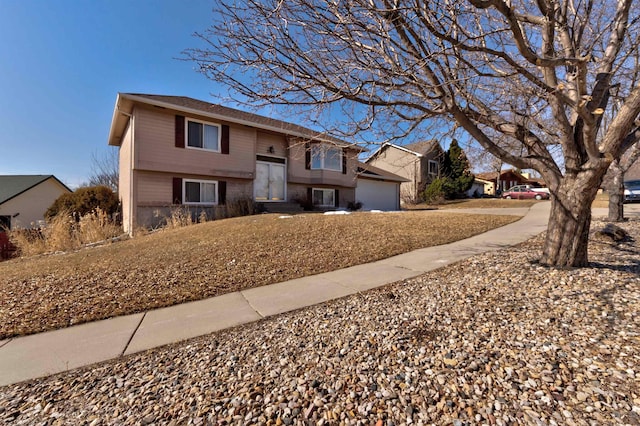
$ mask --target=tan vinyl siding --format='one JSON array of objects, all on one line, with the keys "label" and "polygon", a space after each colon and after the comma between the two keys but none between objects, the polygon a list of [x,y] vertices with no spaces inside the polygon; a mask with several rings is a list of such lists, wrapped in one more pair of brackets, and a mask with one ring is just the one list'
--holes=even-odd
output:
[{"label": "tan vinyl siding", "polygon": [[390,172],[413,181],[416,177],[416,173],[419,168],[419,158],[415,155],[401,150],[391,146],[384,149],[374,158],[368,161],[367,163],[379,168]]},{"label": "tan vinyl siding", "polygon": [[169,174],[165,174],[146,172],[138,172],[137,181],[138,205],[166,205],[171,204],[172,200],[173,180],[173,176]]},{"label": "tan vinyl siding", "polygon": [[[270,155],[280,157],[287,157],[287,144],[286,139],[284,135],[280,135],[263,132],[257,132],[257,146],[256,151],[257,155]],[[270,147],[273,147],[273,153],[269,152]]]},{"label": "tan vinyl siding", "polygon": [[297,140],[291,144],[289,150],[288,173],[288,180],[293,181],[310,180],[310,170],[305,169],[305,147],[304,142]]},{"label": "tan vinyl siding", "polygon": [[[230,154],[225,154],[190,148],[175,148],[175,113],[153,110],[141,107],[134,108],[136,143],[136,159],[134,167],[141,170],[178,173],[193,173],[205,176],[215,175],[248,178],[253,178],[255,167],[255,154],[256,130],[242,126],[230,126]],[[192,117],[196,119],[211,122],[200,117]]]},{"label": "tan vinyl siding", "polygon": [[138,206],[163,206],[170,205],[172,201],[173,191],[173,178],[178,177],[184,179],[207,180],[223,181],[227,182],[227,191],[226,196],[227,200],[234,200],[244,198],[251,198],[253,185],[251,181],[218,177],[195,175],[179,175],[162,173],[144,172],[139,172],[138,177]]},{"label": "tan vinyl siding", "polygon": [[[209,219],[219,217],[225,206],[208,206],[204,207],[188,205],[180,206],[170,205],[173,193],[173,179],[174,175],[162,173],[146,172],[139,172],[138,185],[139,202],[136,209],[136,224],[143,227],[152,228],[163,225],[167,218],[171,217],[172,211],[177,208],[184,209],[190,213],[194,221],[198,220],[200,214],[203,210]],[[252,199],[252,182],[241,179],[216,179],[208,176],[190,175],[175,176],[183,179],[214,180],[227,182],[227,204],[236,200]]]},{"label": "tan vinyl siding", "polygon": [[410,180],[410,182],[404,182],[400,184],[401,198],[405,201],[415,202],[419,197],[417,183],[422,180],[420,171],[421,167],[420,162],[420,158],[415,155],[391,146],[381,151],[376,157],[366,162],[373,166],[390,172]]},{"label": "tan vinyl siding", "polygon": [[132,209],[134,201],[132,191],[132,133],[130,124],[125,131],[122,138],[122,142],[119,148],[119,174],[118,193],[122,206],[122,220],[124,232],[130,233],[133,229],[133,217]]},{"label": "tan vinyl siding", "polygon": [[324,185],[356,188],[356,179],[357,159],[354,151],[347,150],[347,172],[345,175],[340,171],[324,170],[310,170],[305,168],[305,147],[304,143],[296,142],[291,145],[289,150],[288,175],[288,181],[292,183],[297,183],[313,185]]}]

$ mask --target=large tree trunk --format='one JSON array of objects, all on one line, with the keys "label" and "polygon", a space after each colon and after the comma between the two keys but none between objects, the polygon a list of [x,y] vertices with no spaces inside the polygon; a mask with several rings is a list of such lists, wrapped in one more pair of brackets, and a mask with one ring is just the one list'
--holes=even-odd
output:
[{"label": "large tree trunk", "polygon": [[583,267],[588,265],[588,257],[587,253],[588,243],[588,237],[591,220],[591,209],[582,209],[578,212],[573,212],[564,205],[566,204],[555,198],[552,201],[551,210],[543,252],[540,262],[546,265],[564,267]]},{"label": "large tree trunk", "polygon": [[569,181],[570,178],[565,177],[561,190],[553,194],[546,238],[540,262],[545,265],[561,267],[583,267],[588,266],[588,242],[591,220],[591,205],[596,196],[599,185],[584,186]]},{"label": "large tree trunk", "polygon": [[608,212],[608,220],[614,222],[619,222],[624,220],[624,180],[623,182],[624,172],[619,161],[615,160],[611,165],[608,171],[609,178],[608,191],[609,195]]}]

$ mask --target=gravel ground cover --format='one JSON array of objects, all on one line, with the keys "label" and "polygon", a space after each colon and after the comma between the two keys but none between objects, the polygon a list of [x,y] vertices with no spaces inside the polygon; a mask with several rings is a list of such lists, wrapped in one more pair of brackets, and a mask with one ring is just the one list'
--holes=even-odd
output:
[{"label": "gravel ground cover", "polygon": [[157,233],[109,245],[85,249],[72,253],[50,255],[0,262],[0,339],[64,327],[75,324],[148,310],[329,271],[382,259],[419,248],[443,244],[472,236],[517,220],[515,216],[469,215],[424,211],[380,214],[364,213],[336,216],[313,214],[299,215],[283,219],[278,215],[262,215],[216,221]]},{"label": "gravel ground cover", "polygon": [[590,245],[591,268],[557,270],[535,264],[543,241],[540,236],[514,248],[477,256],[415,278],[356,295],[166,347],[39,380],[0,388],[0,420],[13,424],[128,424],[385,425],[425,424],[452,425],[640,425],[640,221],[632,220],[621,225],[636,241],[616,244],[595,240]]}]

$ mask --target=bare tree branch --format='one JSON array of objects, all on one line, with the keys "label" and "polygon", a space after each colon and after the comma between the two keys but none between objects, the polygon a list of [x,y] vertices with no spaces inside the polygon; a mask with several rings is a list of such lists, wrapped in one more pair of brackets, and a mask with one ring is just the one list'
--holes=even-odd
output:
[{"label": "bare tree branch", "polygon": [[[376,134],[381,141],[429,132],[437,126],[462,128],[489,153],[516,167],[536,169],[551,187],[555,220],[551,221],[543,261],[551,264],[586,265],[586,228],[590,222],[589,197],[593,198],[611,161],[620,157],[638,130],[635,122],[640,112],[640,90],[631,78],[638,73],[640,10],[633,0],[578,1],[568,0],[359,0],[327,2],[314,0],[247,0],[241,4],[231,0],[218,0],[212,27],[198,36],[209,43],[207,49],[185,51],[187,58],[195,61],[205,75],[232,88],[240,101],[250,104],[281,104],[327,124],[326,130],[341,135]],[[602,128],[602,115],[608,110],[612,85],[617,86],[621,105],[607,127]]]}]

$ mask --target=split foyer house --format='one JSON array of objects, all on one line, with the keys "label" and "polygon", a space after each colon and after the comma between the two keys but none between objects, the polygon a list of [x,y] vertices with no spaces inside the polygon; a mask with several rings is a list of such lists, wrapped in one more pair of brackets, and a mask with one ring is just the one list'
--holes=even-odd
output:
[{"label": "split foyer house", "polygon": [[385,170],[406,179],[400,186],[401,200],[407,203],[417,203],[424,200],[424,191],[430,182],[439,176],[442,162],[444,157],[444,151],[436,140],[431,140],[401,146],[390,143],[385,143],[369,157],[365,160],[366,164]]},{"label": "split foyer house", "polygon": [[117,97],[110,129],[108,144],[119,147],[119,195],[122,202],[124,231],[132,232],[135,226],[154,226],[176,205],[207,211],[235,200],[250,199],[268,206],[277,203],[310,203],[319,208],[346,207],[356,201],[357,171],[360,148],[300,126],[242,111],[186,97],[120,93]]},{"label": "split foyer house", "polygon": [[42,225],[45,213],[58,197],[72,191],[53,175],[0,175],[0,228],[30,228]]}]

